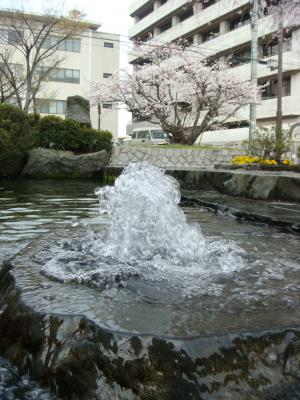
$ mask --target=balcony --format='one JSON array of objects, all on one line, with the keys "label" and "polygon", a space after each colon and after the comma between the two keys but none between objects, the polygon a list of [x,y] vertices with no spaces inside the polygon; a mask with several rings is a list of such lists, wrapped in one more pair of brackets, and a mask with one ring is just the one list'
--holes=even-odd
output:
[{"label": "balcony", "polygon": [[[168,41],[172,41],[177,39],[181,36],[198,29],[202,26],[203,27],[212,21],[219,19],[224,15],[232,13],[232,11],[241,7],[249,3],[249,0],[221,0],[216,3],[202,10],[201,12],[197,13],[192,17],[181,23],[176,25],[166,33],[162,34],[157,37],[158,40]],[[129,31],[129,36],[134,37],[146,30],[151,26],[156,25],[159,20],[167,16],[186,4],[186,0],[173,0],[167,2],[152,13],[131,27]]]},{"label": "balcony", "polygon": [[[187,37],[192,32],[196,32],[203,28],[213,21],[222,20],[223,15],[223,22],[232,12],[233,7],[231,1],[219,0],[221,1],[203,10],[199,13],[176,25],[155,37],[149,44],[156,44],[162,42],[171,42],[182,37]],[[203,49],[206,54],[211,55],[221,53],[225,50],[234,48],[250,42],[251,38],[251,29],[249,24],[228,32],[198,46],[199,50]],[[155,22],[157,27],[157,13],[161,13],[164,17],[171,13],[170,9],[174,10],[175,3],[177,7],[186,1],[182,0],[175,0],[165,4],[143,20],[138,23],[131,28],[130,33],[136,35],[139,31],[138,24],[145,24],[144,27],[151,27]],[[259,37],[272,34],[275,28],[271,21],[271,17],[266,17],[259,21],[259,27],[258,31]],[[235,5],[235,9],[247,4],[250,0],[233,0]],[[132,54],[129,61],[133,62],[135,58]]]},{"label": "balcony", "polygon": [[[132,38],[147,30],[151,27],[158,24],[160,21],[178,9],[182,7],[186,4],[187,0],[173,0],[164,4],[147,16],[132,26],[129,30],[129,36]],[[146,4],[146,1],[143,2]]]},{"label": "balcony", "polygon": [[[258,103],[257,108],[257,121],[263,121],[270,120],[275,121],[276,117],[277,107],[277,98],[272,98],[270,99],[262,100]],[[299,117],[300,113],[298,104],[300,103],[300,95],[292,95],[283,97],[283,118],[292,118]],[[238,112],[237,116],[233,119],[236,121],[241,120],[249,120],[249,115],[250,113],[249,106],[246,106]]]},{"label": "balcony", "polygon": [[[289,52],[284,52],[283,57],[283,67],[284,73],[288,73],[291,74],[295,72],[300,71],[300,51],[287,51]],[[249,63],[242,64],[233,68],[234,73],[241,77],[245,79],[249,79],[251,74],[251,64],[249,60]],[[271,77],[277,74],[277,69],[271,69],[268,65],[264,64],[258,64],[258,79],[266,78]],[[263,61],[271,60],[277,60],[277,56],[272,56],[274,57],[264,58]]]},{"label": "balcony", "polygon": [[152,0],[136,0],[130,4],[129,7],[129,15],[131,15],[135,13],[138,10],[149,3],[150,5],[151,1]]},{"label": "balcony", "polygon": [[[259,105],[257,111],[257,120],[272,119],[270,118],[276,119],[277,102],[277,98],[271,98],[273,99],[263,100]],[[294,96],[289,96],[283,97],[283,117],[294,117],[299,116],[300,112],[299,111],[300,95],[296,95]]]}]

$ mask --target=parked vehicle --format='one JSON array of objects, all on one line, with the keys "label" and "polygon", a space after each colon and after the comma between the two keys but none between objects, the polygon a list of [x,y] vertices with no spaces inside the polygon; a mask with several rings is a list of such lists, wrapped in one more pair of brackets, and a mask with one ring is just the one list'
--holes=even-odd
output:
[{"label": "parked vehicle", "polygon": [[114,138],[112,141],[114,147],[124,145],[126,145],[131,142],[131,136],[127,136],[127,135],[125,136],[119,136],[118,138]]},{"label": "parked vehicle", "polygon": [[169,143],[168,136],[162,129],[155,128],[151,127],[152,128],[142,128],[134,129],[131,137],[132,137],[130,144],[151,144],[162,145],[167,144]]}]

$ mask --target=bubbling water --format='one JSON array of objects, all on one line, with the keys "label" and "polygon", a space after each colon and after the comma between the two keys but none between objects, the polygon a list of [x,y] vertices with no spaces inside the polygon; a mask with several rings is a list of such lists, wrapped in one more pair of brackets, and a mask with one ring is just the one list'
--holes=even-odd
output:
[{"label": "bubbling water", "polygon": [[167,287],[178,291],[178,295],[191,296],[201,293],[218,295],[222,290],[222,284],[217,283],[220,278],[229,277],[237,271],[246,267],[243,258],[244,251],[233,241],[203,237],[199,224],[189,224],[183,211],[179,206],[180,198],[180,190],[178,182],[170,176],[166,175],[163,169],[145,162],[130,164],[116,181],[114,187],[107,186],[96,190],[99,200],[101,214],[107,214],[109,221],[105,230],[99,233],[90,231],[84,238],[57,244],[52,250],[52,254],[44,265],[43,273],[65,282],[79,282],[106,289],[116,283],[121,287],[126,286],[126,282],[131,279],[140,279],[144,281],[161,282]]},{"label": "bubbling water", "polygon": [[205,239],[198,224],[187,224],[184,212],[179,208],[180,194],[178,182],[170,176],[165,175],[164,170],[144,162],[129,165],[121,176],[117,179],[114,187],[106,187],[95,190],[99,197],[100,213],[109,213],[110,223],[103,241],[99,243],[95,243],[95,247],[100,249],[103,255],[115,257],[123,261],[149,260],[158,257],[168,260],[173,263],[180,264],[199,260],[202,256],[205,249]]}]

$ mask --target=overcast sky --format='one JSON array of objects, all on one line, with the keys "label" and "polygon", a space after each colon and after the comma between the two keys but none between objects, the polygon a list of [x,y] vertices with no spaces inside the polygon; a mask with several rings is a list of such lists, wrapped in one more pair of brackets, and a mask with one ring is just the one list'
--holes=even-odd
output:
[{"label": "overcast sky", "polygon": [[93,21],[102,22],[102,30],[104,31],[126,35],[128,34],[128,30],[131,20],[128,14],[128,10],[129,4],[134,0],[56,0],[52,1],[48,0],[0,0],[0,8],[23,8],[26,10],[30,10],[38,13],[45,9],[49,8],[49,5],[54,8],[65,11],[76,8],[86,13],[86,18]]},{"label": "overcast sky", "polygon": [[[130,47],[128,36],[128,29],[132,22],[128,14],[128,10],[129,4],[133,2],[133,0],[64,0],[62,1],[56,0],[0,0],[0,9],[7,8],[12,9],[16,8],[39,13],[44,9],[49,9],[49,6],[54,9],[58,10],[62,13],[66,13],[68,10],[76,8],[86,14],[85,19],[102,24],[101,31],[120,34],[121,36],[120,48],[121,58],[121,67],[125,67],[127,63],[127,54]],[[125,127],[130,118],[129,113],[121,112],[119,135],[124,135],[125,131]]]}]

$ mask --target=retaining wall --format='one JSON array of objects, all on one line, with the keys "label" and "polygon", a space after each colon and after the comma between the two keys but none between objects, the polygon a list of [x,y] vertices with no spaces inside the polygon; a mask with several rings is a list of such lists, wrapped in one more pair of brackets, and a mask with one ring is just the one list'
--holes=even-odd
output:
[{"label": "retaining wall", "polygon": [[127,165],[131,162],[147,161],[155,165],[168,168],[169,167],[195,167],[212,166],[216,163],[223,163],[230,162],[233,156],[244,154],[242,149],[206,149],[192,148],[182,149],[159,147],[155,147],[121,146],[114,148],[111,158],[110,165],[116,167],[122,167]]}]

